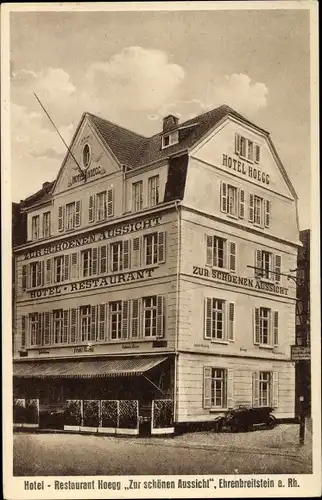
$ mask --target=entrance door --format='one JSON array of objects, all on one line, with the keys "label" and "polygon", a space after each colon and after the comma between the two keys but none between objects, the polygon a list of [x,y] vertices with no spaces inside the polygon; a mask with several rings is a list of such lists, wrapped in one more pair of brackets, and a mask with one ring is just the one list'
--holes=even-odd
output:
[{"label": "entrance door", "polygon": [[152,403],[151,428],[151,434],[170,434],[174,433],[173,413],[173,401],[170,399],[165,399],[161,400],[153,400]]}]

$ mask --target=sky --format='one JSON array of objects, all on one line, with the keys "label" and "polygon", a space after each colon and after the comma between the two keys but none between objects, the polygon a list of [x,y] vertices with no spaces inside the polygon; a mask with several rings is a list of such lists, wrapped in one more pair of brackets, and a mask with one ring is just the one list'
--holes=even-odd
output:
[{"label": "sky", "polygon": [[40,189],[43,182],[54,180],[60,168],[66,149],[36,100],[32,92],[36,92],[67,143],[71,140],[83,112],[88,111],[144,135],[149,136],[161,130],[162,117],[170,113],[178,115],[182,121],[223,104],[227,104],[270,133],[275,146],[299,197],[299,215],[300,229],[310,228],[310,79],[309,12],[305,10],[198,10],[191,11],[108,12],[13,12],[10,19],[11,117],[11,139],[12,195],[13,201],[19,201]]}]

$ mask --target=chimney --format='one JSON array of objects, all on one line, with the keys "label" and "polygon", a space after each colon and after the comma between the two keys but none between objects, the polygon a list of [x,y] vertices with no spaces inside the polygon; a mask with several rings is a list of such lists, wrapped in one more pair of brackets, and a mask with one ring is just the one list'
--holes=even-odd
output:
[{"label": "chimney", "polygon": [[49,187],[47,186],[50,186],[51,183],[49,182],[44,182],[42,186],[42,189],[45,190]]},{"label": "chimney", "polygon": [[179,118],[173,115],[169,115],[163,118],[163,132],[166,132],[171,130],[177,127],[179,120]]}]

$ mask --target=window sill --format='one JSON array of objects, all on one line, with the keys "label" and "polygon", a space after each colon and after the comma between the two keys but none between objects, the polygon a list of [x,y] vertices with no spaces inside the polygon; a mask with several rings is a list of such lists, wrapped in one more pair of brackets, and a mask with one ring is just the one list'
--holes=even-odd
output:
[{"label": "window sill", "polygon": [[218,413],[227,412],[228,410],[228,408],[226,407],[224,408],[211,408],[209,409],[209,413]]},{"label": "window sill", "polygon": [[254,160],[248,159],[250,158],[245,157],[240,154],[238,155],[239,157],[242,161],[246,161],[247,163],[254,164]]},{"label": "window sill", "polygon": [[274,347],[272,345],[260,344],[254,344],[256,345],[260,348],[266,349],[268,350],[272,350]]},{"label": "window sill", "polygon": [[230,342],[228,340],[224,340],[208,339],[204,339],[210,341],[211,344],[219,344],[228,345]]}]

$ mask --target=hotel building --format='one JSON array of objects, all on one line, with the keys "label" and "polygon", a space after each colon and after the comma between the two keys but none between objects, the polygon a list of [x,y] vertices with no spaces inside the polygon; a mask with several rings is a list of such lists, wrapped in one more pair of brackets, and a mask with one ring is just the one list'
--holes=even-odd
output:
[{"label": "hotel building", "polygon": [[227,106],[220,107],[182,123],[173,115],[164,118],[162,132],[147,138],[89,113],[83,114],[55,182],[44,184],[42,189],[21,203],[21,213],[26,219],[26,240],[14,247],[15,290],[14,305],[14,398],[39,398],[40,409],[63,407],[66,400],[138,400],[139,414],[149,413],[153,401],[166,399],[172,401],[174,426],[211,422],[234,405],[273,406],[278,419],[294,417],[295,369],[290,359],[290,345],[295,343],[296,284],[283,275],[296,268],[299,237],[296,194],[268,133]]}]

